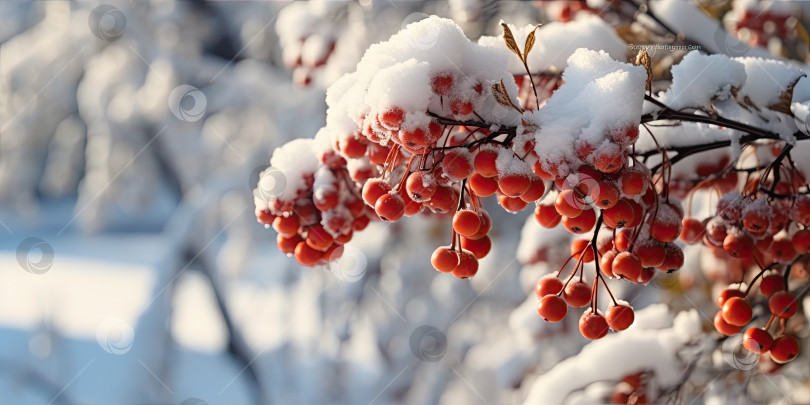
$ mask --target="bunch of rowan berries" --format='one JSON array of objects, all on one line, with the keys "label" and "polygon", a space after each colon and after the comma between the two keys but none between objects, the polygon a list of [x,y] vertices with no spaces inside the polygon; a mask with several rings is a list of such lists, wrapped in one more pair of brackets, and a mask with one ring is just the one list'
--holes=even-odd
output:
[{"label": "bunch of rowan berries", "polygon": [[[581,307],[591,304],[591,308],[582,315],[579,328],[584,336],[593,339],[604,336],[609,328],[617,331],[625,329],[633,322],[633,312],[629,305],[621,305],[615,300],[604,316],[596,309],[595,298],[600,279],[609,293],[605,277],[613,277],[643,285],[651,280],[657,271],[671,272],[680,268],[684,261],[683,250],[674,243],[680,234],[683,211],[679,204],[668,196],[665,186],[659,194],[653,184],[651,171],[633,157],[630,146],[638,139],[637,127],[627,126],[606,131],[597,148],[593,142],[580,139],[575,143],[578,161],[550,162],[539,158],[533,167],[538,177],[553,182],[558,194],[552,201],[537,204],[534,217],[541,226],[552,228],[561,224],[570,232],[576,234],[594,233],[593,240],[577,239],[571,243],[571,258],[578,261],[565,283],[559,279],[565,265],[555,274],[545,276],[538,282],[536,291],[539,299],[538,311],[544,319],[553,322],[562,320],[567,312],[567,307]],[[593,287],[583,281],[584,263],[597,262]],[[607,231],[597,238],[602,225]],[[578,272],[580,276],[579,282],[573,279]]]}]

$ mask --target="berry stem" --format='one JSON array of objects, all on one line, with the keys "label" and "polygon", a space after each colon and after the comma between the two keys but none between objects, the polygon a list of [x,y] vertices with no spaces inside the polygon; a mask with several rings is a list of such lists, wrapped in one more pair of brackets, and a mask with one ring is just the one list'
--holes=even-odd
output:
[{"label": "berry stem", "polygon": [[765,326],[762,328],[767,331],[771,326],[776,316],[772,314],[769,319]]},{"label": "berry stem", "polygon": [[759,262],[754,256],[754,260],[761,269],[759,273],[753,278],[747,286],[744,294],[747,296],[753,286],[762,275],[769,270],[778,265],[777,262],[772,263],[766,267],[763,268],[759,263]]}]

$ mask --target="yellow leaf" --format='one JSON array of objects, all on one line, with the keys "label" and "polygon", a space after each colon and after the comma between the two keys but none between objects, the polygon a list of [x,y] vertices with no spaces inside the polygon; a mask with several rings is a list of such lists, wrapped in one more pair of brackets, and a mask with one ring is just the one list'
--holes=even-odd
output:
[{"label": "yellow leaf", "polygon": [[537,25],[528,35],[524,46],[523,56],[523,60],[527,62],[528,55],[531,50],[532,49],[535,42],[535,32],[537,28],[541,25]]},{"label": "yellow leaf", "polygon": [[518,46],[510,29],[507,24],[502,22],[501,24],[503,29],[503,36],[505,41],[508,48],[513,52],[523,61],[523,57],[521,52]]}]

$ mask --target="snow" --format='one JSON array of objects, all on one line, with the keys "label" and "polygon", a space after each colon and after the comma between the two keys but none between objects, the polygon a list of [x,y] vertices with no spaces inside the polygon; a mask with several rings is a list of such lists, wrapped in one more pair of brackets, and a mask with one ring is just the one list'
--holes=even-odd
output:
[{"label": "snow", "polygon": [[705,55],[697,51],[691,51],[678,64],[671,69],[673,78],[671,87],[665,92],[658,96],[659,100],[671,108],[677,110],[689,107],[694,108],[707,108],[715,100],[722,101],[732,97],[732,92],[741,89],[746,80],[746,73],[745,66],[741,63],[730,59],[724,55]]},{"label": "snow", "polygon": [[[613,59],[605,52],[579,48],[568,59],[568,67],[563,74],[564,83],[547,102],[542,109],[525,113],[525,120],[541,129],[535,135],[535,151],[542,161],[545,169],[548,164],[576,161],[574,146],[576,140],[581,139],[601,148],[607,146],[602,144],[610,130],[630,126],[638,126],[646,80],[646,73],[643,67],[620,62]],[[617,99],[624,100],[622,103],[612,102]]]},{"label": "snow", "polygon": [[757,47],[751,47],[741,42],[726,31],[718,21],[712,19],[689,1],[681,0],[658,0],[650,2],[649,6],[656,16],[669,26],[691,40],[706,48],[708,52],[724,54],[732,56],[751,56],[767,58],[773,58],[767,50]]},{"label": "snow", "polygon": [[781,102],[780,97],[783,92],[791,88],[798,80],[807,75],[794,66],[778,60],[749,57],[743,58],[734,58],[734,60],[743,64],[745,68],[745,77],[757,79],[747,80],[740,90],[738,98],[748,97],[756,105],[762,107],[769,107]]},{"label": "snow", "polygon": [[[315,154],[313,149],[314,139],[296,139],[275,150],[270,161],[271,167],[260,174],[259,190],[264,190],[264,194],[271,198],[269,200],[293,201],[299,190],[305,189],[306,185],[304,179],[306,175],[315,173],[320,166],[318,158]],[[280,171],[282,176],[274,175]]]},{"label": "snow", "polygon": [[[579,354],[561,362],[553,369],[539,377],[533,384],[523,404],[563,404],[568,396],[574,391],[585,387],[594,382],[613,379],[642,370],[653,370],[658,383],[665,387],[673,385],[679,381],[683,365],[678,356],[679,350],[685,345],[700,336],[701,331],[700,318],[697,311],[680,312],[665,328],[646,329],[642,328],[645,311],[662,312],[660,305],[637,311],[636,326],[619,334],[612,334],[586,345]],[[593,367],[607,364],[611,367]]]}]

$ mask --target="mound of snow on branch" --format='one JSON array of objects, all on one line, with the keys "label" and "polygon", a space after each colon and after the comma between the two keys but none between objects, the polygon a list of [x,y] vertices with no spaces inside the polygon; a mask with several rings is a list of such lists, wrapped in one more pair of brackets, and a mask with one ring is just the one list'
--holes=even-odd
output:
[{"label": "mound of snow on branch", "polygon": [[[686,344],[699,338],[702,334],[700,318],[696,310],[680,313],[672,320],[666,307],[661,303],[638,312],[636,323],[629,329],[618,334],[610,334],[604,338],[586,345],[578,355],[567,359],[536,380],[524,404],[543,404],[547,405],[562,404],[571,393],[595,382],[614,379],[618,376],[627,375],[643,370],[653,370],[657,385],[665,387],[678,383],[682,376],[683,366],[676,353]],[[603,368],[599,365],[610,365]]]}]

